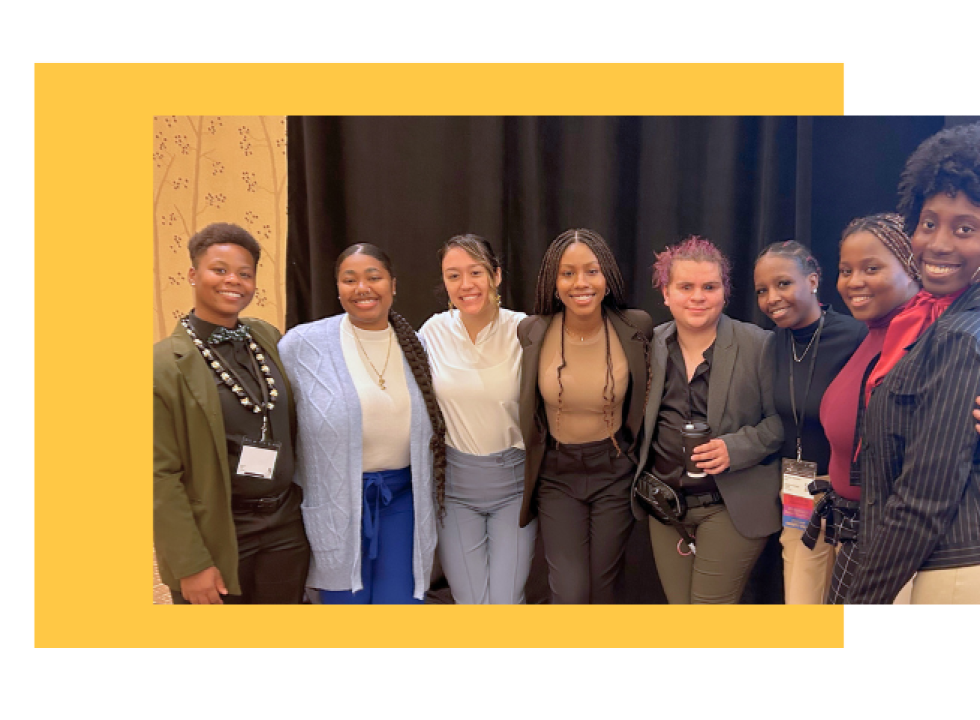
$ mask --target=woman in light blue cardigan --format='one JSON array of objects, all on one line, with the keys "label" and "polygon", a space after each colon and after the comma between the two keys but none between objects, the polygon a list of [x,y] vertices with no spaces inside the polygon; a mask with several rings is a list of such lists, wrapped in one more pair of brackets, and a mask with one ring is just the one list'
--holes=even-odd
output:
[{"label": "woman in light blue cardigan", "polygon": [[445,425],[432,389],[431,374],[425,353],[409,323],[390,310],[395,292],[395,278],[388,255],[373,245],[359,244],[347,248],[338,259],[335,271],[340,301],[346,313],[292,328],[279,343],[280,356],[295,394],[298,423],[295,482],[304,489],[303,516],[313,555],[307,585],[319,589],[321,602],[328,604],[385,604],[422,602],[429,584],[436,542],[436,517],[443,505],[445,461]]}]

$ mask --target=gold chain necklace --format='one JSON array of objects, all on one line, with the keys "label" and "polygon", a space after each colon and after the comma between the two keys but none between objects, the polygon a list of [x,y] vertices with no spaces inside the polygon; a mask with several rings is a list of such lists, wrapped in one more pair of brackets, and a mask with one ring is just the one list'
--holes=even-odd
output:
[{"label": "gold chain necklace", "polygon": [[571,332],[568,327],[564,322],[564,317],[562,323],[564,333],[573,339],[578,338],[582,343],[587,339],[591,339],[600,333],[603,329],[605,325],[604,318],[602,323],[591,333],[586,337],[584,334]]},{"label": "gold chain necklace", "polygon": [[806,356],[809,350],[818,334],[819,333],[815,332],[810,341],[801,355],[797,358],[795,337],[791,344],[791,346],[793,357],[796,363],[800,363]]},{"label": "gold chain necklace", "polygon": [[390,357],[390,353],[392,341],[391,325],[388,326],[389,334],[387,351],[384,366],[380,372],[377,369],[371,360],[357,334],[355,327],[352,322],[351,329],[359,348],[372,369],[378,377],[378,386],[384,391],[386,391],[385,381],[383,376],[386,371]]}]

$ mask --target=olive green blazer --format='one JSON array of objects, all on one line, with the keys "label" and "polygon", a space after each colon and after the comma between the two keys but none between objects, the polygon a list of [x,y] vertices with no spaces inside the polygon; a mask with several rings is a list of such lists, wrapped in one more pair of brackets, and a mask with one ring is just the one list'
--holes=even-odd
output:
[{"label": "olive green blazer", "polygon": [[[154,345],[154,543],[161,579],[173,590],[179,590],[181,579],[215,565],[220,572],[230,594],[241,594],[238,572],[238,548],[231,506],[231,484],[224,423],[218,392],[212,371],[179,323],[170,336]],[[240,318],[266,353],[277,366],[286,384],[291,434],[295,437],[295,410],[292,395],[277,350],[280,332],[271,325],[255,318]]]}]

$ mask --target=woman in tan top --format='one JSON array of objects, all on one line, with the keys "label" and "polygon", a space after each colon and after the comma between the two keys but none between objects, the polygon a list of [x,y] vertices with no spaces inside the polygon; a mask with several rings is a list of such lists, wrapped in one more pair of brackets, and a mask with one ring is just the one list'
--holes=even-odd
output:
[{"label": "woman in tan top", "polygon": [[644,311],[626,309],[625,286],[614,257],[604,239],[592,230],[576,229],[560,234],[547,250],[538,276],[534,314],[521,322],[517,333],[523,349],[520,419],[526,449],[525,488],[520,526],[524,527],[537,515],[549,570],[549,581],[553,603],[609,603],[617,601],[627,540],[633,524],[628,493],[635,464],[632,451],[640,432],[649,380],[648,362],[652,320]]}]

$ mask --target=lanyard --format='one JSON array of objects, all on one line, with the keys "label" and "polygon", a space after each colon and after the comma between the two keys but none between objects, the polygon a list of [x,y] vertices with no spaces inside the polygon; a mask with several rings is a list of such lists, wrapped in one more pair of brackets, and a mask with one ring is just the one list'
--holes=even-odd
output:
[{"label": "lanyard", "polygon": [[[793,357],[790,358],[790,370],[789,374],[791,407],[797,430],[796,436],[797,462],[802,460],[802,442],[801,437],[805,416],[807,400],[817,356],[821,334],[826,316],[822,313],[813,340],[814,346],[808,370],[803,401],[803,407],[798,415],[795,396],[794,367],[797,363]],[[790,330],[788,337],[792,356],[794,339]]]},{"label": "lanyard", "polygon": [[[269,402],[269,390],[265,383],[253,351],[249,350],[248,354],[253,373],[252,379],[258,384],[262,397],[263,420],[261,431],[261,441],[266,443],[269,439],[269,412],[267,406]],[[249,396],[248,386],[243,382],[241,377],[232,365],[225,360],[217,350],[216,346],[211,346],[210,351],[215,354],[224,367],[235,379],[245,393]]]}]

